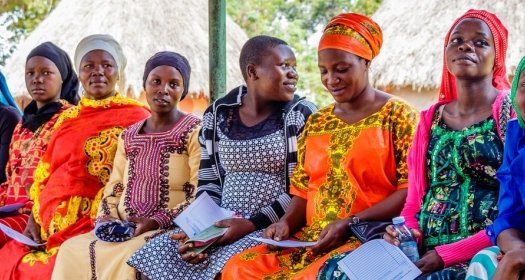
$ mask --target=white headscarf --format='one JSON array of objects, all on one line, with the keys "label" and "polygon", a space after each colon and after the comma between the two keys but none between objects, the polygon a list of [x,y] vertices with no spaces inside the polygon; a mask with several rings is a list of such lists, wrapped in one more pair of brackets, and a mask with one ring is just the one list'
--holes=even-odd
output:
[{"label": "white headscarf", "polygon": [[75,51],[74,60],[74,64],[76,69],[79,74],[80,72],[80,64],[83,57],[89,52],[95,50],[103,50],[107,52],[112,56],[116,63],[119,77],[119,88],[120,92],[124,92],[126,83],[125,82],[125,77],[124,72],[127,62],[127,60],[120,45],[112,36],[105,34],[94,34],[84,38],[79,42]]}]

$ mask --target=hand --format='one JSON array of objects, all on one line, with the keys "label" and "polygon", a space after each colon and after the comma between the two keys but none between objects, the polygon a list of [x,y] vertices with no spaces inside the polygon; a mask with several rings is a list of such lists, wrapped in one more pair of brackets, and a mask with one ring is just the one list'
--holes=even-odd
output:
[{"label": "hand", "polygon": [[197,254],[194,252],[188,252],[189,248],[193,248],[193,242],[188,242],[190,243],[185,244],[185,241],[189,239],[185,233],[177,233],[170,236],[171,239],[179,241],[178,252],[180,255],[182,260],[192,264],[196,264],[201,262],[205,260],[208,256],[207,254],[203,253]]},{"label": "hand", "polygon": [[159,228],[159,226],[158,222],[153,219],[142,217],[132,217],[127,220],[136,224],[136,227],[134,233],[134,237],[138,236],[148,231],[154,230]]},{"label": "hand", "polygon": [[502,259],[499,263],[495,274],[493,279],[496,280],[517,279],[521,279],[525,276],[520,276],[525,268],[525,249],[516,248],[509,251],[504,255]]},{"label": "hand", "polygon": [[311,247],[314,254],[319,255],[323,253],[328,252],[346,243],[350,235],[350,230],[348,224],[349,223],[348,219],[334,221],[327,225],[323,230],[319,236],[318,242],[315,246]]},{"label": "hand", "polygon": [[434,272],[440,270],[444,268],[444,263],[443,259],[439,256],[435,250],[431,250],[427,252],[426,252],[420,260],[415,263],[416,266],[422,271],[422,275],[423,275]]},{"label": "hand", "polygon": [[[37,243],[43,243],[41,239],[40,233],[41,229],[40,225],[37,223],[35,221],[32,214],[29,217],[27,225],[23,233],[23,234],[31,239]],[[38,247],[34,247],[34,249],[41,250],[43,250],[45,246],[36,246]]]},{"label": "hand", "polygon": [[224,235],[219,238],[214,244],[219,245],[224,245],[233,243],[237,241],[248,234],[256,230],[255,225],[250,221],[246,219],[240,218],[231,218],[216,222],[215,226],[223,228],[228,228]]},{"label": "hand", "polygon": [[[280,221],[279,222],[272,224],[265,229],[263,233],[263,237],[277,241],[280,241],[288,239],[290,234],[290,230],[289,226],[286,222]],[[273,245],[271,245],[267,244],[268,249],[273,251],[282,249],[280,247]]]},{"label": "hand", "polygon": [[[384,240],[393,245],[398,246],[401,244],[397,238],[398,234],[394,229],[392,225],[390,225],[386,227],[386,232],[383,237]],[[411,232],[414,238],[421,238],[421,232],[415,229],[411,229]]]}]

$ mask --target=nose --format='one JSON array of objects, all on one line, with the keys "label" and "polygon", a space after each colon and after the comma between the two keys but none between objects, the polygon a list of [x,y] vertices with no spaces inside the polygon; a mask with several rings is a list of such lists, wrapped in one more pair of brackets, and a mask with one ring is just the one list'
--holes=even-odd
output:
[{"label": "nose", "polygon": [[333,73],[328,73],[326,74],[327,84],[330,85],[336,85],[340,82],[340,78],[336,75]]},{"label": "nose", "polygon": [[103,69],[104,69],[102,65],[97,65],[93,67],[91,74],[94,75],[102,75],[103,71]]},{"label": "nose", "polygon": [[461,43],[458,48],[459,48],[460,51],[471,51],[473,50],[473,46],[471,45],[469,41],[465,41]]},{"label": "nose", "polygon": [[43,75],[39,74],[35,74],[32,81],[34,83],[32,84],[43,83]]},{"label": "nose", "polygon": [[287,75],[289,78],[298,79],[298,73],[296,69],[292,67],[290,67],[290,69],[287,73]]}]

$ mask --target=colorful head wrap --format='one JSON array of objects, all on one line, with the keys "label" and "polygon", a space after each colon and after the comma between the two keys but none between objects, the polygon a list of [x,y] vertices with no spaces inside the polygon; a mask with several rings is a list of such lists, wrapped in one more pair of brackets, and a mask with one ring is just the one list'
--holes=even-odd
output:
[{"label": "colorful head wrap", "polygon": [[80,64],[84,56],[89,52],[95,50],[103,50],[109,53],[114,59],[117,66],[119,77],[119,90],[124,92],[126,83],[125,82],[125,77],[124,73],[127,62],[127,60],[120,45],[112,36],[105,34],[94,34],[84,38],[79,42],[75,51],[74,59],[75,67],[79,73],[80,71]]},{"label": "colorful head wrap", "polygon": [[493,71],[492,85],[499,90],[508,90],[510,86],[506,73],[505,61],[508,44],[508,31],[496,15],[487,11],[470,9],[455,21],[445,37],[444,50],[444,58],[442,80],[440,90],[439,100],[442,101],[456,100],[457,96],[455,78],[448,70],[446,63],[446,54],[445,54],[451,33],[459,22],[467,18],[473,18],[481,20],[487,24],[493,36],[495,45],[495,53],[496,53]]},{"label": "colorful head wrap", "polygon": [[511,97],[512,103],[521,127],[525,129],[525,123],[520,111],[516,102],[516,96],[518,88],[518,84],[521,73],[525,70],[525,55],[521,60],[516,70],[515,75],[513,79],[511,91]]},{"label": "colorful head wrap", "polygon": [[67,53],[63,50],[54,44],[50,42],[45,42],[34,48],[28,55],[26,59],[26,63],[31,58],[35,56],[41,56],[46,58],[50,60],[55,64],[59,71],[63,82],[60,95],[60,98],[66,100],[70,103],[75,105],[79,102],[78,90],[79,82],[76,74],[73,69],[70,59]]},{"label": "colorful head wrap", "polygon": [[325,49],[337,49],[349,52],[370,61],[378,55],[383,41],[382,31],[379,25],[370,18],[366,16],[354,13],[343,13],[332,18],[325,28],[319,43],[318,51]]},{"label": "colorful head wrap", "polygon": [[13,98],[7,86],[6,80],[1,71],[0,73],[0,104],[7,106],[11,106],[17,109],[17,110],[21,115],[21,112]]},{"label": "colorful head wrap", "polygon": [[176,68],[180,73],[183,79],[183,84],[184,90],[182,95],[181,100],[186,96],[188,92],[190,76],[191,72],[191,68],[188,61],[185,57],[180,54],[174,52],[164,51],[163,52],[159,52],[152,56],[146,63],[144,72],[143,77],[143,86],[145,90],[145,86],[146,80],[150,72],[155,68],[159,66],[164,65],[170,66]]}]

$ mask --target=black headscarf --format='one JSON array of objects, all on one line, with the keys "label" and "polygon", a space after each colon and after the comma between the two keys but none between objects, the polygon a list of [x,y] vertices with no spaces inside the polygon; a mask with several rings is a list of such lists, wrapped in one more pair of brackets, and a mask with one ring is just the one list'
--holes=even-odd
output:
[{"label": "black headscarf", "polygon": [[177,69],[180,73],[183,79],[183,85],[184,89],[181,97],[181,101],[186,96],[188,92],[191,70],[188,60],[180,54],[174,52],[166,51],[162,51],[164,52],[159,52],[152,56],[146,63],[143,78],[143,84],[144,90],[147,78],[150,72],[155,68],[159,66],[164,65],[171,66]]},{"label": "black headscarf", "polygon": [[[78,92],[79,82],[76,74],[73,69],[71,61],[67,53],[57,46],[50,42],[45,42],[34,48],[29,54],[26,59],[26,63],[31,58],[35,56],[41,56],[50,60],[55,64],[59,71],[63,82],[60,95],[60,98],[65,100],[72,104],[77,105],[79,100]],[[25,108],[23,118],[22,127],[30,128],[33,132],[49,120],[63,105],[57,101],[46,105],[39,109],[38,109],[35,101],[33,101]]]}]

